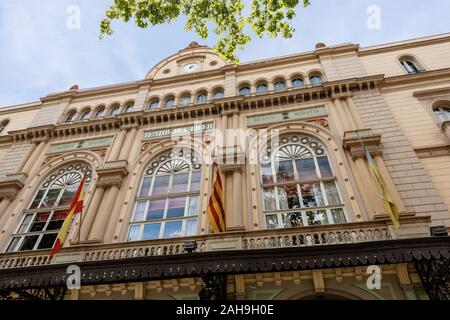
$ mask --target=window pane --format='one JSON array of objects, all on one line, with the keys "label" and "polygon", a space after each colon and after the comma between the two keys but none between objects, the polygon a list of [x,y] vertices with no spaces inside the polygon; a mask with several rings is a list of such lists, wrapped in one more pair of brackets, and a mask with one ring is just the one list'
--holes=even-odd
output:
[{"label": "window pane", "polygon": [[155,179],[153,187],[152,195],[154,195],[167,194],[170,176],[156,176]]},{"label": "window pane", "polygon": [[191,184],[190,191],[198,191],[200,190],[201,172],[199,171],[193,171],[192,174],[191,180]]},{"label": "window pane", "polygon": [[143,180],[142,186],[141,189],[139,196],[142,197],[148,196],[149,195],[150,185],[151,187],[151,182],[152,178],[150,177],[145,177]]},{"label": "window pane", "polygon": [[143,235],[142,236],[142,240],[145,240],[158,239],[160,231],[161,223],[158,223],[154,224],[148,224],[144,225]]},{"label": "window pane", "polygon": [[303,200],[303,205],[306,207],[312,207],[321,206],[325,205],[319,184],[315,183],[316,184],[303,184],[301,185],[301,189]]},{"label": "window pane", "polygon": [[269,229],[274,229],[279,228],[278,222],[278,218],[277,215],[266,215],[266,227]]},{"label": "window pane", "polygon": [[20,237],[17,237],[13,238],[10,244],[7,249],[7,252],[12,252],[16,251],[17,246],[20,240]]},{"label": "window pane", "polygon": [[46,229],[47,230],[59,230],[64,222],[64,220],[67,216],[68,212],[66,211],[62,211],[58,212],[55,212],[52,216],[50,221]]},{"label": "window pane", "polygon": [[138,238],[140,226],[135,224],[136,225],[131,225],[127,239],[127,241],[134,241],[139,240]]},{"label": "window pane", "polygon": [[325,210],[320,210],[316,211],[307,211],[306,214],[308,225],[323,225],[328,224],[328,219]]},{"label": "window pane", "polygon": [[52,248],[54,243],[57,236],[57,233],[51,233],[49,234],[44,234],[37,248],[38,249],[45,249]]},{"label": "window pane", "polygon": [[144,221],[145,213],[146,202],[144,201],[140,201],[142,202],[137,202],[137,203],[134,216],[133,219],[133,221]]},{"label": "window pane", "polygon": [[303,79],[298,78],[293,80],[292,81],[292,85],[295,89],[296,88],[304,87],[304,83]]},{"label": "window pane", "polygon": [[71,203],[75,195],[78,186],[68,187],[64,192],[63,195],[60,200],[58,206],[70,206]]},{"label": "window pane", "polygon": [[296,160],[296,165],[300,180],[306,181],[311,180],[316,180],[317,178],[314,161],[313,158],[307,158],[309,159],[304,159]]},{"label": "window pane", "polygon": [[187,216],[194,216],[198,215],[198,208],[199,196],[191,196],[189,199],[189,205],[188,209]]},{"label": "window pane", "polygon": [[171,238],[183,236],[182,235],[181,231],[182,227],[182,221],[172,221],[170,222],[166,222],[165,225],[164,231],[163,238]]},{"label": "window pane", "polygon": [[281,81],[277,82],[274,85],[274,89],[277,90],[284,90],[285,88],[285,83]]},{"label": "window pane", "polygon": [[215,93],[214,94],[213,98],[215,99],[219,99],[224,97],[224,92],[222,91],[218,91]]},{"label": "window pane", "polygon": [[261,164],[261,172],[263,184],[269,184],[274,182],[273,177],[271,164],[269,163],[264,163],[266,164]]},{"label": "window pane", "polygon": [[283,221],[283,227],[286,228],[299,227],[303,226],[302,214],[299,212],[296,212],[292,213],[285,213],[282,215]]},{"label": "window pane", "polygon": [[320,170],[321,176],[323,178],[328,178],[333,177],[333,174],[331,168],[329,164],[328,158],[326,156],[324,157],[318,157],[317,159]]},{"label": "window pane", "polygon": [[300,208],[300,202],[297,190],[297,186],[295,185],[292,185],[288,186],[278,187],[279,193],[280,209],[295,209]]},{"label": "window pane", "polygon": [[172,188],[172,192],[183,192],[187,191],[189,175],[189,173],[180,173],[182,174],[177,174],[173,176]]},{"label": "window pane", "polygon": [[339,195],[335,182],[325,182],[324,184],[326,192],[327,200],[328,198],[329,205],[337,205],[341,204],[340,198]]},{"label": "window pane", "polygon": [[165,204],[166,200],[153,200],[155,201],[150,201],[148,209],[147,214],[146,220],[149,220],[162,219],[164,214]]},{"label": "window pane", "polygon": [[29,236],[25,237],[23,242],[22,243],[22,247],[21,245],[20,251],[31,250],[33,249],[36,242],[39,236],[40,235],[31,235],[33,236]]},{"label": "window pane", "polygon": [[188,236],[192,236],[196,235],[197,227],[197,219],[189,219],[191,220],[187,220],[186,224],[186,228],[185,235]]},{"label": "window pane", "polygon": [[152,111],[157,109],[159,105],[159,101],[152,101],[149,106],[149,110],[151,110]]},{"label": "window pane", "polygon": [[50,189],[44,199],[40,207],[41,208],[46,208],[53,207],[58,197],[61,190],[62,189]]},{"label": "window pane", "polygon": [[24,219],[17,233],[22,233],[26,232],[32,220],[33,216],[33,214],[27,214]]},{"label": "window pane", "polygon": [[35,232],[42,231],[50,215],[50,213],[38,213],[29,231],[30,232]]},{"label": "window pane", "polygon": [[346,223],[346,218],[344,212],[342,208],[338,208],[340,209],[331,209],[331,210],[333,221],[336,224],[342,224]]},{"label": "window pane", "polygon": [[182,197],[180,198],[175,198],[169,199],[169,204],[166,218],[170,218],[183,217],[184,215],[185,205],[186,201],[186,197]]},{"label": "window pane", "polygon": [[277,172],[276,171],[277,182],[281,182],[292,181],[294,180],[294,172],[293,168],[292,161],[288,160],[289,161],[280,161],[279,164]]},{"label": "window pane", "polygon": [[267,211],[277,210],[276,203],[276,201],[275,188],[271,187],[273,188],[264,188],[263,190],[264,206],[264,210]]},{"label": "window pane", "polygon": [[256,92],[259,93],[267,92],[268,90],[268,86],[265,84],[260,84],[262,85],[258,85],[256,89]]},{"label": "window pane", "polygon": [[46,190],[39,190],[39,191],[36,196],[31,205],[30,208],[31,209],[37,208],[42,198],[45,193]]}]

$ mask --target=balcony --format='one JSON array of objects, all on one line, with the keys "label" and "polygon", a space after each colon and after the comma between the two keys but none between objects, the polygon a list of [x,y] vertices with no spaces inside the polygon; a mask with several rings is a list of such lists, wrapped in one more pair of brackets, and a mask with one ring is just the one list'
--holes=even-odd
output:
[{"label": "balcony", "polygon": [[[163,239],[100,245],[84,245],[65,247],[53,260],[49,256],[49,250],[45,250],[8,253],[0,253],[0,269],[18,268],[32,266],[39,266],[60,263],[113,260],[137,257],[160,256],[168,255],[185,254],[184,244],[189,241],[196,241],[197,245],[196,252],[265,249],[320,246],[357,243],[395,239],[398,237],[386,221],[371,221],[369,222],[352,223],[337,225],[319,225],[299,228],[283,229],[271,229],[267,230],[230,232],[221,234],[213,234],[183,238]],[[413,218],[422,220],[425,218]]]}]

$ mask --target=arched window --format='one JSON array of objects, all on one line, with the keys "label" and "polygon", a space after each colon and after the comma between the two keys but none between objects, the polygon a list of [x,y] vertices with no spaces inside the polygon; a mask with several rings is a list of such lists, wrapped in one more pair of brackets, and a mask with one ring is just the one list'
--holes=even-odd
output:
[{"label": "arched window", "polygon": [[0,134],[4,131],[9,123],[9,120],[5,120],[1,122],[0,125]]},{"label": "arched window", "polygon": [[150,102],[148,108],[149,111],[153,111],[157,109],[159,106],[159,100],[154,100]]},{"label": "arched window", "polygon": [[317,74],[313,75],[312,74],[309,78],[309,80],[310,84],[314,86],[315,85],[321,85],[323,82],[322,76]]},{"label": "arched window", "polygon": [[213,95],[213,99],[219,99],[224,97],[224,91],[222,90],[217,90],[219,91],[215,91]]},{"label": "arched window", "polygon": [[134,105],[136,103],[132,102],[131,102],[127,103],[127,104],[124,109],[124,113],[128,113],[133,111]]},{"label": "arched window", "polygon": [[256,92],[259,93],[264,93],[268,91],[268,87],[267,84],[263,83],[261,84],[259,84],[256,88]]},{"label": "arched window", "polygon": [[423,69],[415,59],[411,57],[402,57],[401,59],[400,57],[400,62],[404,69],[407,73],[412,74],[418,73],[423,71]]},{"label": "arched window", "polygon": [[82,162],[72,162],[56,170],[42,183],[29,207],[25,210],[24,215],[8,247],[7,251],[9,252],[52,248],[57,235],[67,215],[69,207],[81,180],[85,170],[87,167],[88,172],[85,189],[91,181],[92,173],[91,167],[87,164]]},{"label": "arched window", "polygon": [[98,118],[102,116],[105,110],[105,107],[103,106],[101,107],[100,107],[95,111],[94,118]]},{"label": "arched window", "polygon": [[304,80],[301,78],[296,78],[292,80],[291,81],[292,87],[295,88],[301,88],[305,86]]},{"label": "arched window", "polygon": [[175,99],[172,97],[167,98],[164,102],[164,108],[169,108],[174,107],[175,103]]},{"label": "arched window", "polygon": [[89,119],[90,112],[89,108],[88,110],[83,111],[80,116],[80,119],[81,121]]},{"label": "arched window", "polygon": [[118,114],[120,107],[119,105],[114,105],[109,112],[109,116],[114,116]]},{"label": "arched window", "polygon": [[264,204],[264,220],[267,228],[285,228],[324,224],[343,223],[347,221],[344,213],[343,206],[336,182],[330,166],[326,150],[318,140],[305,135],[290,135],[281,137],[278,141],[269,145],[261,160],[261,175]]},{"label": "arched window", "polygon": [[250,95],[251,91],[250,87],[248,86],[242,86],[244,87],[240,87],[239,92],[240,95],[245,96]]},{"label": "arched window", "polygon": [[70,112],[69,112],[64,121],[65,122],[67,123],[72,122],[76,114],[76,111],[74,110]]},{"label": "arched window", "polygon": [[191,96],[189,95],[184,95],[180,98],[179,103],[182,107],[183,106],[189,105],[191,102]]},{"label": "arched window", "polygon": [[274,90],[278,91],[280,90],[284,90],[286,89],[286,85],[284,81],[276,81],[274,84]]},{"label": "arched window", "polygon": [[445,105],[439,106],[434,107],[433,110],[436,115],[441,123],[445,122],[446,121],[450,121],[450,102],[448,106]]},{"label": "arched window", "polygon": [[131,221],[127,241],[177,237],[196,235],[199,205],[199,197],[201,182],[201,162],[199,156],[191,150],[178,148],[165,153],[159,156],[150,163],[145,170],[144,175],[135,204],[134,213]]},{"label": "arched window", "polygon": [[196,98],[196,102],[197,104],[206,103],[207,101],[207,93],[205,92],[201,92],[203,93],[198,94]]}]

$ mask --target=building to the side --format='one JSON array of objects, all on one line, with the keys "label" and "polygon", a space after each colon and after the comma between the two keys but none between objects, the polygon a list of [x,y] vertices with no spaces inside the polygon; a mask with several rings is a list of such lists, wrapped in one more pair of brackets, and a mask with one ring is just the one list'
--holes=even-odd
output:
[{"label": "building to the side", "polygon": [[[35,102],[0,108],[0,297],[4,299],[210,299],[449,299],[450,211],[450,33],[364,48],[354,44],[331,46],[319,43],[314,51],[236,65],[224,62],[211,48],[194,43],[151,68],[144,80],[95,88],[72,87],[67,91],[52,93]],[[49,254],[84,171],[88,172],[83,212],[72,220],[69,237],[61,251],[51,259]],[[224,185],[226,233],[213,233],[206,209],[216,171],[221,173]],[[395,228],[373,181],[362,145],[367,147],[400,214],[400,229]],[[81,288],[66,289],[69,265],[77,265],[81,272]]]}]

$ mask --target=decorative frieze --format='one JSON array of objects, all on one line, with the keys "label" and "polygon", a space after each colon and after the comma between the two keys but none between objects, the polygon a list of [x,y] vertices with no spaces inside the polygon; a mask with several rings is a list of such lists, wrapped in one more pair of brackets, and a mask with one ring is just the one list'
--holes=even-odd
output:
[{"label": "decorative frieze", "polygon": [[72,151],[82,149],[89,149],[108,146],[112,143],[113,137],[104,137],[92,139],[75,141],[56,144],[51,145],[48,150],[48,154],[56,153],[60,153]]}]

